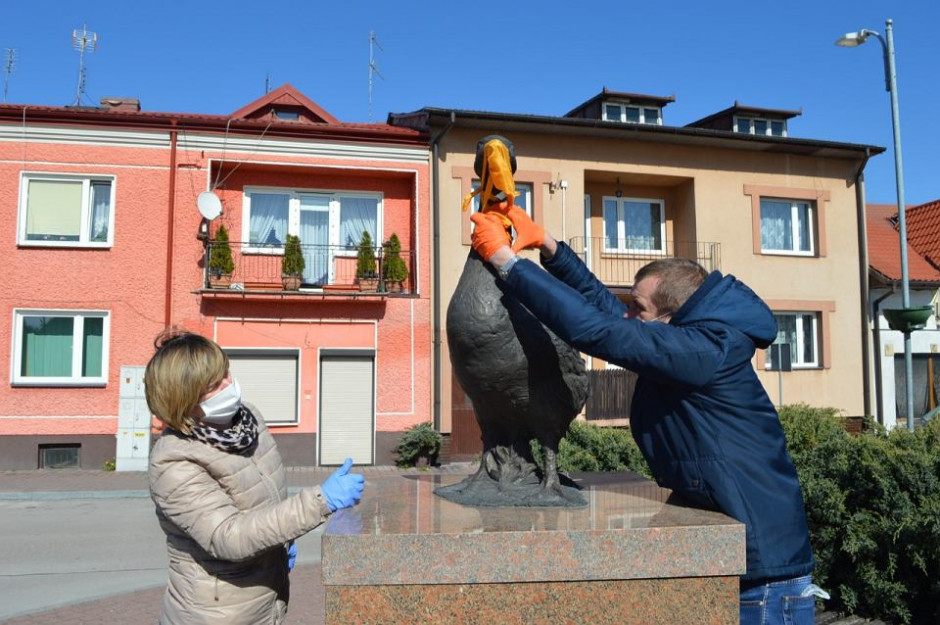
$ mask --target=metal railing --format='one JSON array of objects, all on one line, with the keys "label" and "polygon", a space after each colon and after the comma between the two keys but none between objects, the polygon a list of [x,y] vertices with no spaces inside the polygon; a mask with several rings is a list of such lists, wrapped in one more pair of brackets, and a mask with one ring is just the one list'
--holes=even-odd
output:
[{"label": "metal railing", "polygon": [[[416,284],[415,252],[407,250],[400,251],[399,256],[404,264],[406,276],[400,285],[387,280],[386,265],[388,261],[388,252],[382,247],[374,248],[376,267],[374,282],[356,277],[358,247],[353,246],[300,244],[305,263],[300,288],[306,290],[320,290],[327,292],[371,291],[385,293],[393,292],[414,293]],[[236,290],[283,290],[281,266],[284,247],[242,242],[228,242],[206,241],[204,254],[205,288],[224,288]],[[225,244],[230,248],[234,266],[231,276],[220,281],[208,268],[214,249]]]},{"label": "metal railing", "polygon": [[609,239],[602,237],[572,237],[569,242],[570,247],[578,254],[595,275],[605,284],[611,286],[623,286],[632,285],[635,274],[642,267],[652,261],[667,258],[684,258],[696,261],[709,271],[720,269],[721,259],[720,243],[691,241],[665,241],[657,242],[647,238]]}]

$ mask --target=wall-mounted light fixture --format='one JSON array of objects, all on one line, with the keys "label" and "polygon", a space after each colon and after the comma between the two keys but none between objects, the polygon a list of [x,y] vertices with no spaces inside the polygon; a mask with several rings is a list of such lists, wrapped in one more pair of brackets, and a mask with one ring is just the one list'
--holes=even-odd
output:
[{"label": "wall-mounted light fixture", "polygon": [[622,191],[620,184],[620,180],[618,176],[616,179],[617,183],[615,193],[616,198],[621,198],[623,194]]}]

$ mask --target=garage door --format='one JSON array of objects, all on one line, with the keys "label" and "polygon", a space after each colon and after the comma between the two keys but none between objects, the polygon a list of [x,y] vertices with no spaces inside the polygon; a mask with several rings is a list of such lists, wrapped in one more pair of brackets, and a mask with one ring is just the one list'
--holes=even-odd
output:
[{"label": "garage door", "polygon": [[294,351],[267,352],[263,351],[227,351],[230,363],[230,371],[238,381],[242,391],[243,399],[257,407],[268,424],[293,424],[298,422],[298,353]]},{"label": "garage door", "polygon": [[319,465],[339,465],[348,457],[352,457],[355,463],[361,465],[374,465],[374,354],[321,355]]}]

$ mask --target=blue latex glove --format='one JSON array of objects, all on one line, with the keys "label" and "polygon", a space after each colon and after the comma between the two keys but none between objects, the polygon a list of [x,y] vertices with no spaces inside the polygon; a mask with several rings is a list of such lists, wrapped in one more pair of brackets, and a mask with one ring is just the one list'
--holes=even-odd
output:
[{"label": "blue latex glove", "polygon": [[332,513],[338,509],[351,507],[359,501],[364,487],[364,476],[348,472],[354,462],[351,458],[347,458],[342,466],[337,469],[321,486],[322,493]]},{"label": "blue latex glove", "polygon": [[291,542],[289,547],[287,551],[288,555],[288,570],[291,571],[294,567],[296,562],[297,554],[297,546],[296,542]]}]

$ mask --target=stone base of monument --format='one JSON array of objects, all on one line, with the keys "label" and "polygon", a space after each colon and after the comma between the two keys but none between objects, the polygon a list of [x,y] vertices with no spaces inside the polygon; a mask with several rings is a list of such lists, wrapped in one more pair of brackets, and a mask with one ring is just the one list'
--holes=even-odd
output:
[{"label": "stone base of monument", "polygon": [[512,624],[609,623],[645,625],[657,623],[738,624],[738,576],[745,572],[745,526],[723,515],[678,505],[669,499],[669,492],[633,473],[574,475],[589,505],[579,508],[468,507],[434,496],[433,489],[461,481],[458,475],[392,476],[369,479],[361,505],[332,516],[322,538],[322,570],[325,592],[327,625],[355,623],[489,623]]}]

